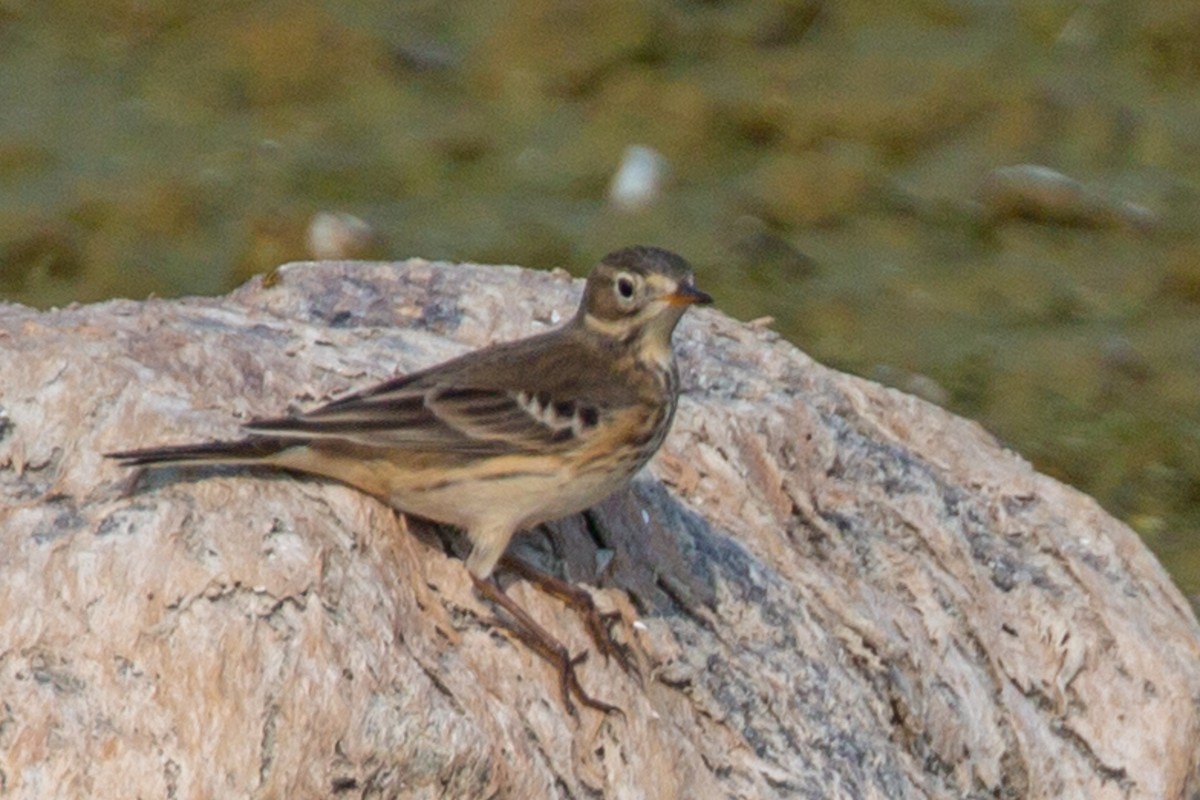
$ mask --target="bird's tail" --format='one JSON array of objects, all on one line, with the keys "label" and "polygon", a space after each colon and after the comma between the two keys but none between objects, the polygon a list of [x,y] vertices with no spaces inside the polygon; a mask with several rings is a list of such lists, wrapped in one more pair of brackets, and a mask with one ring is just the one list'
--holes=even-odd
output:
[{"label": "bird's tail", "polygon": [[252,436],[238,441],[214,442],[171,446],[107,453],[106,457],[118,460],[126,467],[150,465],[161,466],[204,463],[230,465],[260,463],[288,448],[305,443],[294,438]]}]

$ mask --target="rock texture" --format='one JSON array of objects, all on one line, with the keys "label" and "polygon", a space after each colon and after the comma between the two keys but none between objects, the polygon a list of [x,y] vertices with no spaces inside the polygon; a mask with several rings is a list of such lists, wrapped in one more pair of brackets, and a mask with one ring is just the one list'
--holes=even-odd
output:
[{"label": "rock texture", "polygon": [[[51,312],[0,306],[0,796],[14,797],[275,798],[337,797],[888,798],[1191,798],[1200,790],[1200,630],[1191,610],[1135,535],[1077,492],[1037,473],[977,426],[911,397],[823,368],[771,333],[706,311],[689,315],[676,338],[687,392],[666,448],[636,485],[592,512],[522,538],[523,553],[592,586],[597,603],[626,617],[616,634],[632,643],[643,668],[641,681],[594,656],[580,670],[586,688],[626,713],[565,715],[551,669],[494,625],[494,611],[476,598],[450,533],[399,516],[377,501],[337,484],[238,470],[150,472],[138,479],[100,455],[107,450],[235,436],[239,421],[303,407],[474,347],[543,329],[572,311],[580,287],[562,275],[411,261],[403,264],[295,264],[219,299],[106,303]],[[581,620],[554,600],[517,581],[508,590],[575,650],[590,647]]]}]

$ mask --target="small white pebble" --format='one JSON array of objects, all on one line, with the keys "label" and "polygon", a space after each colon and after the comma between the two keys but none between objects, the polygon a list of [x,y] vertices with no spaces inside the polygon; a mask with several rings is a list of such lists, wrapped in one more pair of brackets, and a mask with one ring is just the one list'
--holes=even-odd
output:
[{"label": "small white pebble", "polygon": [[650,517],[647,510],[643,509],[642,508],[641,513],[643,524],[648,524],[650,520]]},{"label": "small white pebble", "polygon": [[321,211],[314,214],[310,220],[307,232],[307,245],[310,255],[317,260],[336,260],[357,258],[368,252],[375,238],[374,232],[368,223],[350,213]]},{"label": "small white pebble", "polygon": [[652,148],[644,145],[630,145],[624,152],[621,163],[611,182],[609,190],[609,201],[615,207],[621,210],[630,212],[643,210],[653,204],[659,197],[668,164],[665,157]]},{"label": "small white pebble", "polygon": [[636,630],[640,631],[644,631],[648,630],[648,626],[644,622],[640,620],[636,620],[632,622],[632,627]]},{"label": "small white pebble", "polygon": [[550,316],[550,320],[551,324],[557,325],[561,320],[561,313],[556,309],[551,311]]}]

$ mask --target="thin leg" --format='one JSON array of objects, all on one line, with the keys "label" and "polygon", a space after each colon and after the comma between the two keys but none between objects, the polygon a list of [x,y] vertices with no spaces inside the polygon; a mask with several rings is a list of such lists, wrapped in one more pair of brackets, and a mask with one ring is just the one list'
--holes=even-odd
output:
[{"label": "thin leg", "polygon": [[579,682],[574,668],[587,658],[587,652],[572,658],[566,648],[515,602],[503,592],[493,579],[482,579],[472,574],[472,579],[477,590],[486,598],[506,611],[513,620],[505,625],[524,643],[558,670],[560,689],[565,707],[572,716],[576,711],[570,695],[575,695],[583,705],[606,714],[612,712],[622,713],[619,708],[595,699],[586,693]]},{"label": "thin leg", "polygon": [[586,591],[538,569],[517,557],[505,554],[500,561],[500,566],[518,575],[575,610],[582,615],[590,637],[605,658],[614,657],[625,672],[640,676],[636,666],[630,658],[627,649],[614,640],[609,628],[610,621],[622,618],[619,613],[600,614],[590,594]]}]

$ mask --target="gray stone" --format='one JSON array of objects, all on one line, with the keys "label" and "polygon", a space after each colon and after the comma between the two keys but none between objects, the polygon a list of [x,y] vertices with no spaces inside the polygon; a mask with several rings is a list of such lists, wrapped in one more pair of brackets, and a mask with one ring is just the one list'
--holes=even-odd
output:
[{"label": "gray stone", "polygon": [[[591,586],[598,606],[624,615],[615,635],[634,644],[641,681],[595,654],[579,669],[584,687],[625,714],[566,716],[551,668],[504,633],[432,526],[405,520],[378,501],[335,483],[242,470],[130,472],[103,458],[104,451],[236,436],[239,422],[302,408],[475,347],[539,331],[572,312],[580,287],[562,275],[412,261],[401,264],[296,263],[219,299],[119,301],[43,313],[13,305],[0,308],[0,786],[8,797],[442,797],[1165,798],[1200,792],[1200,629],[1188,605],[1135,534],[1078,492],[1039,474],[976,425],[912,397],[822,367],[772,333],[705,310],[689,314],[676,337],[686,392],[667,445],[635,485],[594,510],[519,539],[520,552]],[[576,652],[591,646],[580,618],[520,581],[507,590]]]}]

